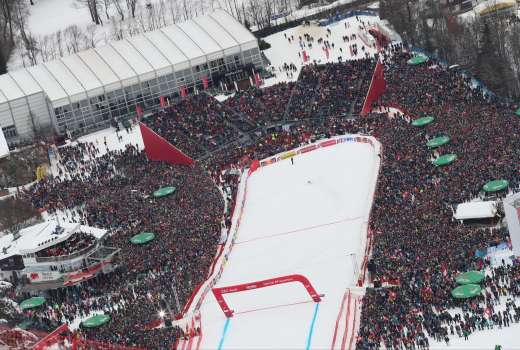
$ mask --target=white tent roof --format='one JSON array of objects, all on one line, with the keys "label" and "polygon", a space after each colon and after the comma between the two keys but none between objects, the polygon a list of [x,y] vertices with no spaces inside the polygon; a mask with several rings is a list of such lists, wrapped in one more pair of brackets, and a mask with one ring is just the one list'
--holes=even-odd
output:
[{"label": "white tent roof", "polygon": [[491,218],[495,217],[497,212],[496,205],[496,201],[488,201],[482,202],[473,202],[463,203],[458,205],[455,213],[454,218],[458,220],[479,219]]},{"label": "white tent roof", "polygon": [[85,64],[82,60],[79,55],[74,55],[63,58],[61,61],[76,78],[80,81],[83,88],[87,91],[92,91],[91,95],[98,95],[103,93],[101,81],[94,74]]},{"label": "white tent roof", "polygon": [[9,148],[1,127],[0,128],[0,159],[5,157],[9,155]]},{"label": "white tent roof", "polygon": [[187,59],[195,62],[194,65],[205,60],[200,58],[205,57],[205,54],[201,49],[181,28],[176,25],[172,25],[161,29],[162,32],[174,43],[177,48],[183,52]]},{"label": "white tent roof", "polygon": [[[188,58],[162,30],[158,30],[151,32],[145,33],[144,35],[157,49],[161,51],[166,58],[171,62],[175,69],[183,69],[189,66],[188,62]],[[176,68],[178,64],[182,68]]]},{"label": "white tent roof", "polygon": [[211,33],[211,36],[216,42],[220,48],[225,49],[239,45],[240,43],[231,36],[223,27],[210,17],[206,16],[193,19],[194,24],[195,23],[203,30],[207,33]]},{"label": "white tent roof", "polygon": [[110,91],[122,86],[127,86],[151,79],[158,75],[168,74],[173,70],[177,71],[200,64],[206,60],[219,58],[226,54],[230,54],[255,47],[258,41],[243,25],[225,11],[217,10],[212,14],[112,43],[106,46],[95,48],[64,58],[49,62],[33,67],[16,71],[0,79],[0,103],[44,91],[55,107],[84,99],[88,96],[101,95],[103,90]]},{"label": "white tent roof", "polygon": [[[27,70],[23,69],[7,73],[9,75],[15,80],[20,87],[22,91],[24,91],[25,95],[30,95],[43,92],[42,88],[39,84]],[[0,89],[4,88],[0,82]]]},{"label": "white tent roof", "polygon": [[50,100],[55,101],[59,101],[61,105],[66,103],[59,100],[67,100],[68,96],[64,89],[60,85],[56,79],[47,69],[44,65],[34,66],[26,69],[37,82],[46,93]]},{"label": "white tent roof", "polygon": [[148,63],[152,66],[154,70],[158,72],[162,75],[164,74],[171,73],[173,68],[171,63],[161,51],[157,49],[157,48],[146,36],[142,35],[131,38],[127,40],[139,53],[145,57]]},{"label": "white tent roof", "polygon": [[138,81],[137,76],[137,71],[136,73],[123,58],[119,52],[115,50],[111,45],[100,47],[94,50],[102,57],[104,61],[110,64],[110,67],[122,82],[126,80],[130,80],[134,81],[127,85],[135,84]]},{"label": "white tent roof", "polygon": [[[57,244],[66,240],[76,232],[80,231],[90,233],[99,240],[106,234],[106,230],[96,228],[67,222],[59,222],[63,230],[59,235],[54,233],[58,224],[56,221],[49,221],[31,226],[20,231],[20,238],[13,240],[13,235],[10,234],[0,237],[0,259],[14,255],[32,253]],[[7,248],[4,254],[3,248]]]},{"label": "white tent roof", "polygon": [[120,82],[119,78],[114,71],[93,48],[85,51],[78,53],[77,57],[83,61],[88,68],[98,78],[102,85],[107,86]]},{"label": "white tent roof", "polygon": [[239,22],[234,19],[230,14],[222,10],[218,10],[208,16],[213,19],[223,27],[225,28],[227,32],[231,34],[236,41],[240,43],[244,50],[256,46],[257,41],[254,35],[248,30]]},{"label": "white tent roof", "polygon": [[3,74],[5,75],[0,75],[0,84],[3,88],[2,87],[2,92],[0,95],[0,102],[5,102],[7,101],[25,97],[25,93],[21,90],[13,79],[7,74]]}]

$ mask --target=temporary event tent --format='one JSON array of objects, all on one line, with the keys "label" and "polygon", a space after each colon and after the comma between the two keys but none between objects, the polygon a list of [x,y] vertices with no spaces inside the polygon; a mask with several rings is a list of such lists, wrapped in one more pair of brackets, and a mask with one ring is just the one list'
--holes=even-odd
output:
[{"label": "temporary event tent", "polygon": [[497,213],[496,202],[494,201],[481,201],[477,202],[470,202],[464,203],[457,205],[456,211],[453,217],[458,220],[473,220],[486,219],[495,217]]},{"label": "temporary event tent", "polygon": [[189,92],[206,82],[211,85],[217,77],[240,72],[247,67],[261,68],[263,64],[257,40],[244,26],[224,10],[217,10],[211,14],[111,43],[52,61],[0,75],[0,126],[5,130],[7,139],[31,139],[35,130],[51,127],[64,134],[65,130],[85,132],[108,125],[111,118],[134,116],[137,104],[144,111],[152,111],[159,107],[160,96],[176,96],[182,88]]}]

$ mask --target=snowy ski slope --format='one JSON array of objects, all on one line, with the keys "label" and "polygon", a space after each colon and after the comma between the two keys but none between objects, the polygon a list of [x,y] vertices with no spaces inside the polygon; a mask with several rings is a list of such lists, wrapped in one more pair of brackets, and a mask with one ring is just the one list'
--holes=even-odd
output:
[{"label": "snowy ski slope", "polygon": [[[318,293],[325,294],[321,303],[314,303],[301,285],[294,283],[224,295],[235,316],[227,320],[211,292],[207,294],[202,304],[201,311],[203,334],[199,348],[224,349],[266,348],[275,349],[330,348],[337,327],[337,348],[354,339],[352,330],[355,325],[354,314],[359,318],[359,293],[354,292],[344,301],[345,291],[357,282],[355,274],[364,256],[367,222],[379,167],[378,144],[374,147],[368,143],[347,142],[295,156],[293,166],[289,158],[258,169],[247,179],[247,193],[235,242],[216,287],[222,287],[292,274],[301,274],[309,279]],[[235,209],[235,223],[240,211]]]}]

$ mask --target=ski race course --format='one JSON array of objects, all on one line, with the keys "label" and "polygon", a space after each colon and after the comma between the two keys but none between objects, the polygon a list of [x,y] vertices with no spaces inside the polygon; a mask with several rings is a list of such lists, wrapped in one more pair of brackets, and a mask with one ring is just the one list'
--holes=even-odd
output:
[{"label": "ski race course", "polygon": [[[380,145],[374,138],[348,135],[327,140],[261,161],[258,168],[243,175],[233,219],[233,224],[223,253],[207,286],[203,288],[194,307],[200,306],[202,336],[180,343],[178,349],[201,348],[223,349],[266,348],[324,348],[347,349],[355,344],[355,331],[359,321],[362,292],[356,286],[359,278],[363,278],[364,262],[367,246],[367,225],[378,173]],[[262,283],[246,286],[244,291],[224,294],[223,298],[234,316],[227,318],[211,290],[211,284],[216,289],[281,277],[299,274],[307,279],[321,297],[320,303],[315,303],[302,284],[295,282],[276,284],[279,280],[264,288],[258,288]]]}]

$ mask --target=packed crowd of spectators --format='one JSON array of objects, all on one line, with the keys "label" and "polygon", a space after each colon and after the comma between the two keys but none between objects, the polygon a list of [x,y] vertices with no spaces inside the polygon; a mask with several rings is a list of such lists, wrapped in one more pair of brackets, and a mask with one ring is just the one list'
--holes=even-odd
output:
[{"label": "packed crowd of spectators", "polygon": [[[117,263],[118,268],[108,276],[98,276],[89,287],[81,287],[76,297],[70,300],[57,298],[50,308],[43,308],[46,318],[57,322],[64,321],[70,322],[77,317],[88,315],[89,311],[102,310],[111,313],[112,319],[107,326],[87,333],[94,340],[159,349],[174,342],[178,336],[179,330],[168,331],[157,329],[147,330],[147,326],[157,320],[161,299],[171,306],[173,317],[181,311],[175,309],[175,292],[183,307],[197,285],[205,280],[220,239],[224,203],[220,193],[206,172],[199,167],[179,166],[148,162],[145,155],[129,144],[124,151],[109,151],[98,158],[89,158],[83,146],[79,146],[74,150],[65,149],[60,161],[70,164],[72,170],[81,165],[85,170],[80,173],[76,172],[63,177],[49,178],[37,184],[25,194],[37,208],[45,208],[51,212],[58,209],[74,209],[82,212],[79,216],[84,224],[109,229],[111,234],[102,244],[120,249]],[[133,245],[129,239],[140,232],[154,232],[157,238],[145,245]],[[167,185],[174,185],[177,189],[173,195],[163,198],[155,198],[151,195],[154,190]],[[89,159],[88,164],[79,165],[79,159]]]},{"label": "packed crowd of spectators", "polygon": [[70,237],[64,241],[42,250],[36,252],[36,257],[54,257],[67,256],[81,251],[94,245],[96,241],[96,239],[92,234],[84,232],[76,232]]},{"label": "packed crowd of spectators", "polygon": [[285,113],[286,107],[289,102],[294,83],[281,83],[262,89],[253,87],[245,91],[238,92],[224,101],[225,105],[243,114],[254,121],[258,125],[264,126],[269,125],[275,122],[283,120]]},{"label": "packed crowd of spectators", "polygon": [[[145,121],[151,128],[195,159],[211,150],[211,154],[194,167],[149,163],[142,152],[130,145],[123,151],[109,151],[103,155],[94,150],[102,145],[83,145],[60,150],[62,176],[41,181],[25,194],[37,208],[78,210],[86,224],[111,229],[105,245],[121,248],[117,269],[108,276],[100,276],[66,295],[54,294],[56,308],[43,310],[45,318],[70,321],[93,310],[104,310],[113,316],[106,326],[86,332],[89,338],[121,344],[161,348],[179,338],[179,330],[151,328],[163,300],[175,306],[173,290],[177,290],[181,304],[185,303],[193,290],[206,276],[220,238],[222,225],[229,228],[241,168],[253,159],[260,159],[323,138],[346,133],[373,134],[383,144],[383,158],[370,224],[374,237],[371,279],[378,281],[390,281],[397,286],[388,288],[368,288],[364,300],[357,346],[363,349],[428,347],[428,337],[447,342],[454,335],[464,336],[489,324],[507,325],[518,320],[518,266],[489,267],[489,262],[475,256],[475,252],[508,240],[507,232],[491,228],[467,227],[453,220],[451,206],[478,196],[483,184],[491,179],[506,178],[514,189],[520,185],[519,164],[520,119],[513,117],[512,108],[490,100],[455,72],[436,65],[410,66],[406,64],[411,54],[402,51],[400,46],[391,46],[383,55],[388,89],[379,103],[386,106],[398,105],[406,114],[372,113],[363,118],[344,118],[351,112],[359,112],[375,65],[374,58],[333,64],[305,66],[295,84],[280,84],[264,90],[252,89],[221,103],[204,94],[186,98]],[[488,267],[493,274],[484,281],[484,296],[468,301],[456,301],[450,295],[457,272]],[[424,145],[428,139],[441,134],[451,136],[451,141],[440,152],[458,154],[459,159],[448,167],[434,167],[430,161],[435,154]],[[157,238],[145,246],[133,246],[128,238],[143,231],[155,232]],[[177,188],[175,195],[161,199],[152,198],[149,194],[159,187],[174,184]],[[410,125],[410,118],[433,114],[435,122],[421,129]],[[252,133],[235,123],[242,115],[261,129],[260,133]],[[226,147],[227,142],[238,138],[241,133],[248,136],[243,143]],[[499,297],[509,297],[505,311],[495,305]],[[225,214],[222,196],[214,184],[220,185],[229,203]],[[283,127],[263,128],[283,120],[287,122]],[[447,311],[457,306],[463,310],[458,316]]]}]

